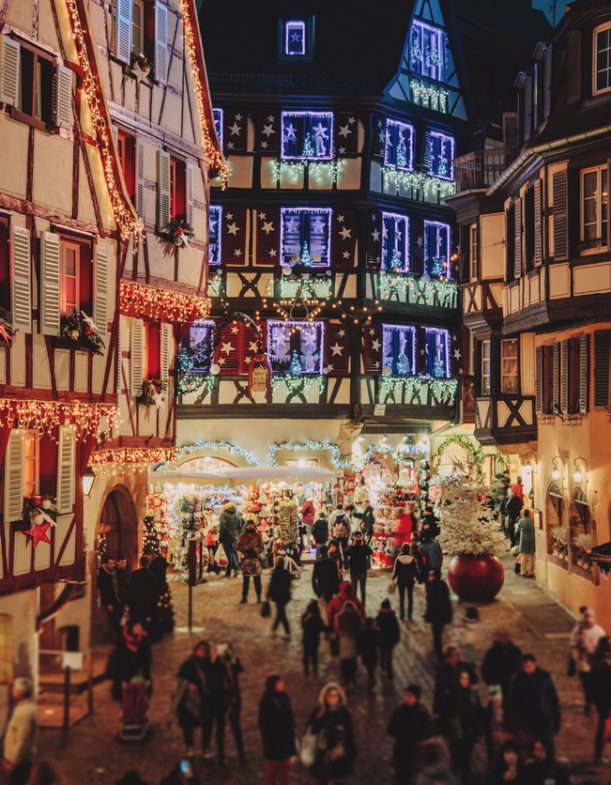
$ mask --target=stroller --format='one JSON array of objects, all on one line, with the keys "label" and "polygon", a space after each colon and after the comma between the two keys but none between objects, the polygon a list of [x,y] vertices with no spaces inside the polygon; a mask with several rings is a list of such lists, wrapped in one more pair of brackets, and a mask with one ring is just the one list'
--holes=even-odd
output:
[{"label": "stroller", "polygon": [[148,717],[150,684],[140,677],[136,677],[130,681],[123,683],[121,703],[122,715],[122,726],[118,733],[119,741],[141,741],[147,738],[150,732],[150,726]]}]

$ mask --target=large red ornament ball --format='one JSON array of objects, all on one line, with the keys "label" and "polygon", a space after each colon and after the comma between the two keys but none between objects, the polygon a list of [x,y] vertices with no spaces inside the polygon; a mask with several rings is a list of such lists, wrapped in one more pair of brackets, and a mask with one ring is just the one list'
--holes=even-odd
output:
[{"label": "large red ornament ball", "polygon": [[451,588],[461,600],[472,602],[491,602],[502,588],[504,581],[504,567],[497,557],[493,556],[480,557],[471,555],[458,555],[451,562],[448,572],[448,581]]}]

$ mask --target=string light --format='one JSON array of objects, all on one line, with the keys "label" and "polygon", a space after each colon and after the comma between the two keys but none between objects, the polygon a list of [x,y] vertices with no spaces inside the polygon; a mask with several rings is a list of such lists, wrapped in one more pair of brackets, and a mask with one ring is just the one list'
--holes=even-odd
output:
[{"label": "string light", "polygon": [[342,458],[339,446],[327,440],[321,441],[306,439],[302,441],[286,442],[274,442],[270,445],[269,452],[269,462],[271,466],[277,466],[277,453],[280,451],[288,451],[293,452],[306,450],[313,451],[326,451],[331,452],[332,468],[349,468],[352,462],[347,458]]},{"label": "string light", "polygon": [[177,448],[157,447],[159,448],[126,448],[102,450],[96,452],[91,455],[89,462],[89,466],[99,466],[110,463],[121,464],[136,464],[145,465],[175,460],[178,453]]},{"label": "string light", "polygon": [[324,393],[325,385],[325,378],[321,375],[311,375],[277,374],[272,376],[271,381],[272,391],[275,391],[284,384],[290,396],[301,394],[307,394],[316,382],[318,383],[318,390],[321,395]]},{"label": "string light", "polygon": [[306,168],[316,185],[321,185],[325,182],[333,185],[337,184],[338,178],[345,167],[345,159],[335,159],[326,162],[302,160],[296,161],[290,161],[274,159],[269,162],[273,177],[276,182],[287,181],[292,184],[297,184],[303,176]]},{"label": "string light", "polygon": [[197,319],[205,319],[209,316],[211,302],[208,298],[149,287],[127,281],[121,281],[120,288],[120,313],[130,316],[147,318],[157,321],[172,323],[189,323]]},{"label": "string light", "polygon": [[395,297],[411,304],[423,304],[437,307],[456,308],[458,287],[454,281],[425,279],[389,272],[381,272],[378,278],[380,299],[387,300]]},{"label": "string light", "polygon": [[100,423],[103,418],[109,418],[111,429],[118,424],[119,410],[116,404],[73,402],[22,400],[0,399],[0,419],[4,427],[36,430],[41,434],[52,434],[60,426],[70,425],[75,427],[77,439],[83,440],[88,437],[97,435]]},{"label": "string light", "polygon": [[410,86],[413,103],[429,108],[434,111],[439,111],[445,113],[448,111],[448,98],[449,94],[447,90],[426,83],[413,77],[410,81]]},{"label": "string light", "polygon": [[385,399],[391,398],[396,402],[397,396],[406,393],[413,403],[415,397],[420,402],[423,392],[431,393],[439,405],[447,404],[454,398],[458,385],[458,379],[433,379],[419,376],[407,377],[390,375],[381,377],[381,396]]},{"label": "string light", "polygon": [[420,171],[409,171],[399,170],[393,167],[387,166],[383,166],[381,171],[385,188],[391,187],[397,190],[409,188],[422,193],[424,197],[436,195],[438,198],[442,199],[455,193],[455,183]]},{"label": "string light", "polygon": [[232,455],[237,455],[247,461],[250,465],[257,466],[261,465],[259,459],[253,454],[237,445],[231,443],[227,441],[199,441],[179,447],[175,460],[180,461],[185,456],[187,456],[194,452],[204,451],[215,452],[219,451],[228,453]]}]

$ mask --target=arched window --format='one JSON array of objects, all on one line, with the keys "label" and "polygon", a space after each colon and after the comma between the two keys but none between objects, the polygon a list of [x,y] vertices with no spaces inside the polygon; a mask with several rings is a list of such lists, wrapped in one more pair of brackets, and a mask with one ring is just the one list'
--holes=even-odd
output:
[{"label": "arched window", "polygon": [[569,511],[569,524],[570,540],[571,562],[578,567],[588,570],[592,569],[591,549],[594,544],[593,522],[589,505],[585,493],[581,488],[577,488],[572,495]]},{"label": "arched window", "polygon": [[568,562],[568,529],[564,522],[565,502],[562,490],[557,484],[553,483],[549,487],[546,495],[545,510],[545,524],[547,540],[547,548],[548,554],[555,556],[563,562]]}]

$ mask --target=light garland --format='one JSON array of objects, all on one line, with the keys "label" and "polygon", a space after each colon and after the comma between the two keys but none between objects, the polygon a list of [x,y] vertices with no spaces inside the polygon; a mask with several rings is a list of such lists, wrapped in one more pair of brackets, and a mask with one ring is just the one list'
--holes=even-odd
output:
[{"label": "light garland", "polygon": [[439,111],[444,113],[448,113],[448,98],[449,94],[448,90],[432,85],[426,83],[413,77],[410,81],[410,88],[413,103],[430,109],[434,111]]},{"label": "light garland", "polygon": [[177,455],[174,460],[180,460],[183,456],[192,454],[192,452],[204,450],[216,452],[217,451],[223,451],[233,455],[237,455],[245,459],[251,465],[260,467],[261,463],[257,457],[248,451],[239,446],[226,441],[198,441],[188,445],[184,445],[178,449]]},{"label": "light garland", "polygon": [[458,286],[454,281],[418,278],[413,276],[382,271],[378,276],[379,288],[379,299],[388,300],[395,298],[410,304],[423,304],[429,306],[449,308],[453,309],[457,307]]},{"label": "light garland", "polygon": [[434,195],[442,199],[454,194],[455,192],[455,183],[420,171],[404,171],[388,166],[382,166],[382,176],[385,189],[389,186],[397,190],[409,188],[421,192],[425,197]]},{"label": "light garland", "polygon": [[[186,49],[193,75],[192,85],[195,96],[195,100],[199,118],[205,154],[213,169],[218,170],[223,189],[227,186],[228,174],[227,166],[222,153],[212,141],[206,108],[208,102],[204,96],[203,83],[207,81],[205,70],[202,57],[201,48],[196,41],[196,35],[195,30],[199,30],[195,16],[193,0],[181,0],[181,12]],[[213,126],[213,119],[210,120]]]},{"label": "light garland", "polygon": [[321,375],[302,376],[289,374],[272,375],[271,385],[274,392],[283,385],[285,385],[290,395],[301,394],[306,394],[311,388],[317,381],[319,394],[323,394],[325,387],[325,377]]},{"label": "light garland", "polygon": [[327,440],[321,441],[307,439],[302,441],[288,442],[274,442],[270,445],[269,452],[269,461],[271,466],[277,466],[277,453],[280,451],[287,451],[294,452],[306,450],[315,451],[327,451],[331,453],[333,468],[348,468],[352,465],[350,459],[346,458],[342,458],[339,446]]},{"label": "light garland", "polygon": [[109,418],[111,428],[118,424],[119,410],[117,404],[73,402],[0,399],[0,421],[5,427],[36,430],[41,434],[47,434],[52,435],[58,427],[67,425],[75,427],[77,439],[82,440],[88,437],[97,435],[100,422],[103,418]]},{"label": "light garland", "polygon": [[[454,397],[458,386],[458,379],[435,379],[419,376],[407,377],[390,375],[381,378],[381,389],[379,399],[391,397],[395,403],[398,394],[403,398],[403,392],[407,392],[411,402],[416,397],[420,400],[421,393],[425,391],[430,392],[440,405],[448,404]],[[386,400],[380,400],[382,404]]]},{"label": "light garland", "polygon": [[335,159],[325,162],[304,160],[294,161],[280,160],[276,159],[268,162],[272,171],[274,180],[278,183],[282,180],[287,180],[292,184],[297,184],[303,175],[306,168],[316,184],[321,186],[325,180],[333,184],[337,184],[338,177],[345,167],[345,159]]},{"label": "light garland", "polygon": [[330,273],[319,277],[312,277],[304,275],[296,278],[290,277],[284,277],[276,282],[276,292],[282,300],[287,299],[299,301],[302,298],[315,298],[329,300],[333,295],[333,279]]},{"label": "light garland", "polygon": [[143,230],[142,223],[134,211],[130,201],[119,186],[117,177],[119,166],[112,140],[110,119],[98,77],[94,75],[91,63],[95,63],[95,48],[90,37],[88,22],[84,24],[81,19],[78,0],[66,0],[68,11],[82,75],[82,82],[102,159],[104,173],[116,222],[122,239],[126,241],[132,233],[141,234]]},{"label": "light garland", "polygon": [[175,459],[178,453],[177,447],[159,447],[157,448],[125,448],[102,450],[93,453],[90,458],[89,463],[90,466],[100,466],[106,464],[132,464],[147,465],[153,463],[157,463],[171,461]]},{"label": "light garland", "polygon": [[197,319],[206,319],[209,315],[211,303],[209,299],[199,296],[185,294],[163,289],[158,289],[127,281],[120,281],[120,313],[130,316],[147,318],[157,321],[172,323],[190,323]]}]

